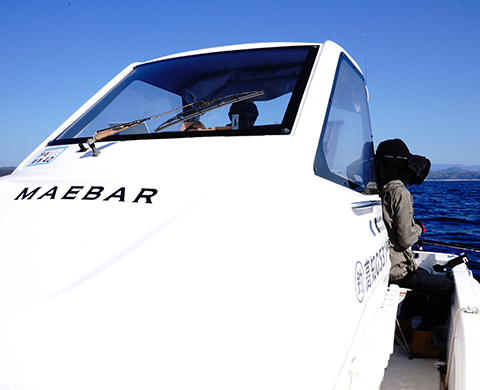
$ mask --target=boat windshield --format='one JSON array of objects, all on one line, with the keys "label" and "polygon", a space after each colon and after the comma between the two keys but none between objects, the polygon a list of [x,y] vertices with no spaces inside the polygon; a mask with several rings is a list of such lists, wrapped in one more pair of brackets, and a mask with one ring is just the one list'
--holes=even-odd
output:
[{"label": "boat windshield", "polygon": [[369,189],[375,188],[373,143],[368,105],[368,96],[363,76],[356,67],[345,55],[341,55],[337,68],[334,85],[331,96],[314,163],[315,174],[360,192]]},{"label": "boat windshield", "polygon": [[65,130],[51,144],[82,142],[97,135],[97,140],[138,139],[189,136],[280,134],[289,133],[293,125],[318,48],[317,46],[286,47],[219,52],[153,61],[136,66],[131,72]]}]

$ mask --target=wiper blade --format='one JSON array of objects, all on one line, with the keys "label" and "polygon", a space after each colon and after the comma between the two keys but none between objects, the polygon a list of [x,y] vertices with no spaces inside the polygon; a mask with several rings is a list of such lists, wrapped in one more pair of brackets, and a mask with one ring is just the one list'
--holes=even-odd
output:
[{"label": "wiper blade", "polygon": [[187,121],[192,118],[203,115],[205,113],[223,106],[234,103],[252,99],[262,96],[265,91],[252,91],[229,95],[220,98],[216,98],[199,104],[193,105],[187,110],[174,116],[163,123],[153,131],[158,132],[170,126],[183,121]]},{"label": "wiper blade", "polygon": [[254,91],[250,92],[245,92],[237,94],[229,95],[204,102],[204,100],[199,100],[194,102],[174,109],[160,114],[118,125],[97,131],[92,138],[88,139],[87,143],[92,150],[94,157],[98,156],[101,152],[95,147],[95,142],[98,141],[144,122],[182,109],[189,108],[189,109],[171,118],[159,126],[153,131],[157,132],[178,122],[187,120],[228,104],[256,98],[263,95],[264,91]]},{"label": "wiper blade", "polygon": [[93,156],[97,157],[101,152],[95,147],[95,142],[115,134],[146,121],[186,108],[192,106],[202,104],[204,100],[200,100],[195,102],[182,106],[166,112],[145,118],[118,125],[97,131],[93,136],[93,137],[87,140],[87,144],[89,145],[92,150]]},{"label": "wiper blade", "polygon": [[154,119],[167,114],[189,107],[194,107],[194,106],[203,104],[203,99],[195,102],[182,106],[166,112],[145,118],[114,126],[104,129],[97,131],[92,138],[88,140],[90,145],[90,142],[95,142],[122,131],[137,125],[148,120]]}]

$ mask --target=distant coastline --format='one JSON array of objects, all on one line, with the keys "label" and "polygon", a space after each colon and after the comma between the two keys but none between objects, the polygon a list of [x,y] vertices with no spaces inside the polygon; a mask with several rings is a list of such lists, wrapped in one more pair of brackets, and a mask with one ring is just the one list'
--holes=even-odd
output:
[{"label": "distant coastline", "polygon": [[[434,164],[429,174],[425,180],[428,181],[480,181],[480,171],[463,169],[457,166],[452,166],[448,168],[437,170],[442,165],[436,165]],[[0,177],[8,175],[12,173],[15,169],[15,167],[0,167]],[[476,168],[479,166],[475,166],[471,168]]]},{"label": "distant coastline", "polygon": [[0,167],[0,177],[8,175],[12,173],[15,169],[15,167]]},{"label": "distant coastline", "polygon": [[428,178],[424,180],[426,181],[437,182],[443,181],[441,182],[460,181],[480,181],[480,179],[430,179]]},{"label": "distant coastline", "polygon": [[428,181],[449,181],[480,180],[480,172],[467,170],[461,168],[455,167],[450,168],[437,171],[430,172],[426,179]]}]

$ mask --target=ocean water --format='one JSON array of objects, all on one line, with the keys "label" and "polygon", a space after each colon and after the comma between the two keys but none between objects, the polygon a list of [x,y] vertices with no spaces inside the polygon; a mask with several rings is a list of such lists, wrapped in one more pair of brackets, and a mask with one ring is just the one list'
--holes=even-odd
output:
[{"label": "ocean water", "polygon": [[[414,218],[421,220],[426,229],[421,239],[441,242],[445,247],[434,245],[422,245],[424,250],[457,254],[466,253],[470,261],[469,267],[474,271],[476,277],[480,275],[480,181],[427,181],[419,185],[413,185],[408,187],[413,196],[414,204]],[[470,251],[463,249],[450,248],[450,246],[460,245],[464,247],[478,250],[478,252]]]}]

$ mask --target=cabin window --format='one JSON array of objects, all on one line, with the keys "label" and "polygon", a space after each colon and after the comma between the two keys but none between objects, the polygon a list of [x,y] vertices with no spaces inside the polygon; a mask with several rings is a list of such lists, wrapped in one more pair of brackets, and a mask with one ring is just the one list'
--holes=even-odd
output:
[{"label": "cabin window", "polygon": [[[284,135],[290,133],[318,50],[318,45],[231,51],[224,51],[153,61],[138,65],[121,81],[90,107],[55,140],[49,144],[60,144],[84,142],[100,131],[115,127],[120,131],[106,137],[105,141],[137,139],[209,136],[262,135]],[[249,120],[250,111],[244,113],[245,107],[237,108],[247,103],[258,110],[254,121]],[[229,110],[234,104],[239,113],[234,117]],[[151,118],[133,126],[131,122]],[[126,123],[128,128],[123,129]]]},{"label": "cabin window", "polygon": [[343,53],[338,64],[329,104],[314,162],[314,168],[315,174],[360,192],[364,190],[370,182],[374,182],[373,145],[368,107],[368,98],[363,76]]}]

